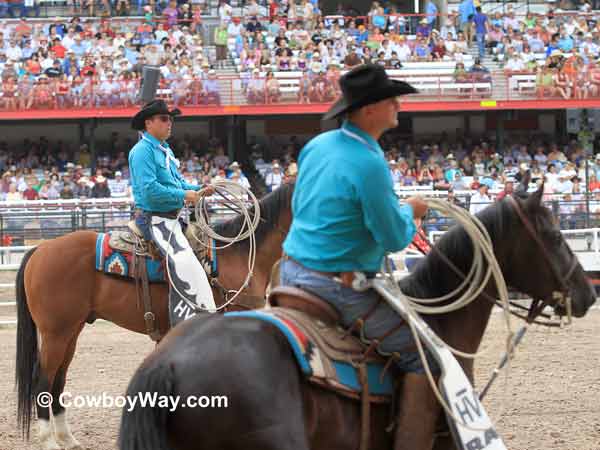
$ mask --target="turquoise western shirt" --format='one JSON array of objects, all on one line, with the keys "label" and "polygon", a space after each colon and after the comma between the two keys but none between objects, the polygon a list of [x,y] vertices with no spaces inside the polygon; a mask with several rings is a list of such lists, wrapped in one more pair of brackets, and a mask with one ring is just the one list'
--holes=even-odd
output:
[{"label": "turquoise western shirt", "polygon": [[369,135],[349,122],[345,122],[341,129],[327,132],[312,139],[301,152],[298,163],[299,169],[292,201],[293,221],[283,247],[288,255],[310,269],[328,272],[359,271],[379,272],[385,252],[401,251],[411,242],[416,232],[413,220],[413,211],[410,205],[400,205],[394,191],[389,168],[379,144]]},{"label": "turquoise western shirt", "polygon": [[131,150],[128,158],[131,177],[132,190],[136,207],[148,212],[167,212],[182,208],[184,203],[185,190],[199,190],[200,186],[191,185],[185,182],[173,160],[169,161],[168,168],[166,154],[158,146],[164,147],[174,159],[174,154],[166,142],[160,142],[155,137],[144,131],[144,139],[140,139]]}]

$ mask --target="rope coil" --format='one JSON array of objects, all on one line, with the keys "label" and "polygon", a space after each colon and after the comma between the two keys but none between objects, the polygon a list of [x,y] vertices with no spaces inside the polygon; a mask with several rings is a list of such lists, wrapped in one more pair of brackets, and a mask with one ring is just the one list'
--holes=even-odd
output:
[{"label": "rope coil", "polygon": [[[233,302],[249,284],[252,277],[256,259],[256,248],[255,233],[260,221],[260,203],[252,191],[237,183],[226,180],[220,180],[211,184],[217,194],[224,198],[225,206],[241,214],[244,220],[237,235],[232,237],[219,235],[210,227],[206,198],[212,195],[206,187],[199,191],[199,199],[195,206],[196,225],[201,232],[200,236],[196,235],[192,227],[191,233],[194,239],[205,247],[217,250],[222,250],[238,242],[249,239],[248,262],[248,273],[242,285],[236,290],[229,290],[227,294],[233,294],[231,298],[226,298],[224,303],[215,310],[202,307],[192,302],[176,288],[171,278],[168,261],[171,253],[167,252],[167,261],[166,268],[167,276],[170,286],[189,307],[196,312],[206,311],[215,312],[225,308]],[[186,211],[182,209],[179,214],[171,229],[168,242],[171,242],[172,235],[179,219]],[[217,241],[226,242],[225,245],[213,247],[210,239],[204,240],[201,236],[207,236]],[[251,206],[247,207],[247,198],[250,199]],[[252,216],[250,209],[254,209]]]},{"label": "rope coil", "polygon": [[[477,299],[483,291],[492,277],[496,286],[503,312],[508,335],[506,341],[507,366],[506,373],[506,387],[508,383],[508,374],[510,370],[510,361],[514,352],[515,341],[510,318],[508,291],[502,272],[496,259],[494,253],[492,241],[487,230],[478,218],[462,208],[439,199],[426,199],[428,207],[454,219],[464,230],[471,239],[473,247],[473,262],[470,269],[465,278],[458,287],[443,296],[427,299],[414,298],[403,293],[409,308],[420,314],[445,314],[465,307]],[[462,427],[475,431],[486,431],[467,424],[461,419],[456,416],[441,393],[435,381],[418,333],[412,321],[407,320],[414,339],[428,379],[436,397],[449,417]],[[388,258],[386,257],[384,267],[387,279],[398,291],[402,292],[397,280],[393,276],[392,269]],[[440,340],[451,353],[464,358],[473,359],[484,352],[467,353],[459,350]],[[452,300],[449,304],[435,306],[436,303],[444,302]]]}]

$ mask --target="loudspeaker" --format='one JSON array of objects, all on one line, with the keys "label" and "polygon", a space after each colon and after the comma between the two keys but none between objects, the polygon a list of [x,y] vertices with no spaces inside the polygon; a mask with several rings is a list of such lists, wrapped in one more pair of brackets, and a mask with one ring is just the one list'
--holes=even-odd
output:
[{"label": "loudspeaker", "polygon": [[158,68],[150,66],[144,66],[142,70],[142,76],[139,99],[144,104],[149,102],[155,99],[157,89],[160,78],[160,71]]}]

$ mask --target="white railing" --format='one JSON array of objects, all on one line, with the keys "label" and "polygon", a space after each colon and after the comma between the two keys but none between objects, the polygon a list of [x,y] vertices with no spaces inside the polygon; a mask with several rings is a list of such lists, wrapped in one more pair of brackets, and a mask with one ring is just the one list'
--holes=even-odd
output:
[{"label": "white railing", "polygon": [[[567,243],[571,249],[577,256],[585,271],[587,272],[600,271],[600,228],[588,228],[584,229],[560,230],[565,237]],[[442,231],[431,231],[428,236],[430,242],[434,243],[446,232]]]}]

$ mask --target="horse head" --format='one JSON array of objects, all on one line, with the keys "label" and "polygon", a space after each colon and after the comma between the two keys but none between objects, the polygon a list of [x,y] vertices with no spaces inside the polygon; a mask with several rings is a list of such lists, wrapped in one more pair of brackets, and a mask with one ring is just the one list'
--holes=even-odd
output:
[{"label": "horse head", "polygon": [[[566,314],[566,307],[562,301],[563,295],[571,298],[572,314],[576,317],[583,317],[596,299],[595,291],[589,282],[577,257],[569,247],[550,210],[542,204],[543,186],[524,199],[512,197],[504,198],[499,206],[508,209],[510,227],[504,227],[507,239],[503,240],[506,247],[507,259],[502,265],[506,280],[511,286],[524,293],[553,307],[558,314]],[[485,210],[481,216],[487,216]]]}]

